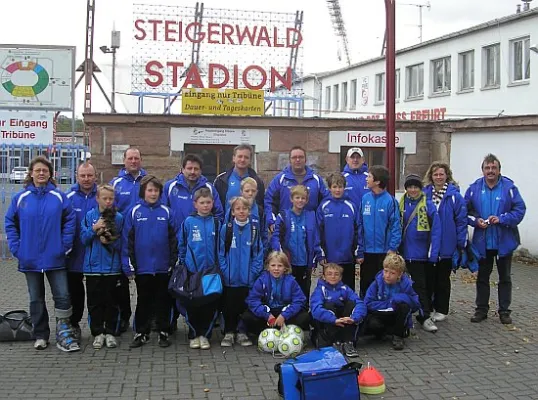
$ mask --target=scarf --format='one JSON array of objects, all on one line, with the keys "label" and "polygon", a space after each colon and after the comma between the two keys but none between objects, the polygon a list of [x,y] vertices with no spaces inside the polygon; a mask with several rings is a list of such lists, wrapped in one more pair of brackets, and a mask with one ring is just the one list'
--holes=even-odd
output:
[{"label": "scarf", "polygon": [[442,188],[438,191],[436,190],[434,185],[433,184],[432,191],[432,200],[434,204],[438,209],[439,207],[441,202],[448,188],[448,183],[445,183]]},{"label": "scarf", "polygon": [[404,229],[403,231],[404,235],[406,231],[412,220],[416,214],[417,220],[417,232],[430,232],[430,225],[427,213],[426,200],[426,196],[422,193],[417,202],[415,210],[411,215],[411,217],[405,226],[404,224],[405,204],[406,195],[402,196],[400,200],[399,205],[401,217],[401,224]]}]

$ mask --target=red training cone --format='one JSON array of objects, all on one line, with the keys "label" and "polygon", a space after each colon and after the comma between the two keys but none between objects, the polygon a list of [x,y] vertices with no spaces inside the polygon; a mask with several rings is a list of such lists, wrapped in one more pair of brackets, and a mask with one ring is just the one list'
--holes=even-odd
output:
[{"label": "red training cone", "polygon": [[361,371],[358,377],[359,388],[361,393],[366,394],[381,394],[385,392],[386,388],[384,379],[380,372],[368,363],[367,368]]}]

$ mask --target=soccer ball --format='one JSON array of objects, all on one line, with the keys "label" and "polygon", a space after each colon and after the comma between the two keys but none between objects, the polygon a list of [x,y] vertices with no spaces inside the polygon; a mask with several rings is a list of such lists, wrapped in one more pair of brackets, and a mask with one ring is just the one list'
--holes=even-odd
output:
[{"label": "soccer ball", "polygon": [[278,345],[278,351],[286,357],[294,357],[298,355],[301,351],[303,346],[303,340],[298,335],[286,333],[281,336],[282,337]]},{"label": "soccer ball", "polygon": [[275,352],[278,348],[278,345],[281,339],[282,333],[278,330],[273,328],[264,329],[260,334],[258,338],[258,349],[261,351],[271,353]]},{"label": "soccer ball", "polygon": [[299,326],[295,325],[286,325],[286,329],[285,332],[287,333],[296,335],[300,337],[303,342],[304,342],[304,332]]}]

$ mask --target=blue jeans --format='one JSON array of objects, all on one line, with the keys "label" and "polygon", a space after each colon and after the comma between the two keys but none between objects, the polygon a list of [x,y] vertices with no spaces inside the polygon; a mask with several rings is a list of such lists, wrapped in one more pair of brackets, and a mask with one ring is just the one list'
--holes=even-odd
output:
[{"label": "blue jeans", "polygon": [[43,339],[48,341],[50,336],[49,317],[45,301],[45,293],[44,276],[46,275],[52,292],[55,309],[55,316],[58,318],[69,318],[72,313],[70,298],[68,289],[67,270],[54,270],[43,273],[39,272],[25,272],[30,300],[30,314],[34,330],[35,339]]}]

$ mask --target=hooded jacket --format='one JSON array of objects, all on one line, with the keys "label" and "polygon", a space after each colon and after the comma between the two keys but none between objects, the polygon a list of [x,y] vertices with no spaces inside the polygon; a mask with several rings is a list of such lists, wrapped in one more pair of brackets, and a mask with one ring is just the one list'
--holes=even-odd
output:
[{"label": "hooded jacket", "polygon": [[298,183],[289,165],[280,173],[275,176],[269,185],[265,195],[264,202],[265,214],[268,227],[274,224],[279,211],[291,209],[292,205],[290,195],[290,189],[294,186],[301,184],[305,185],[308,189],[309,193],[309,200],[305,207],[306,210],[316,211],[321,202],[329,193],[323,180],[320,176],[313,171],[310,167],[306,166],[306,174],[302,183]]},{"label": "hooded jacket", "polygon": [[[213,184],[219,195],[220,200],[226,210],[228,207],[224,203],[226,202],[229,183],[230,176],[231,176],[235,168],[232,168],[227,171],[220,174],[216,177]],[[256,181],[257,185],[257,189],[256,202],[260,208],[264,208],[264,203],[265,187],[264,183],[260,177],[256,173],[252,168],[248,168],[248,177],[252,178]]]},{"label": "hooded jacket", "polygon": [[[250,311],[259,318],[266,320],[269,318],[271,309],[269,305],[271,303],[272,289],[272,280],[269,271],[264,271],[256,281],[250,290],[246,301]],[[293,276],[289,274],[285,274],[279,279],[282,279],[281,294],[281,298],[284,304],[281,315],[287,320],[293,317],[306,308],[306,298],[298,284]]]},{"label": "hooded jacket", "polygon": [[[501,188],[501,196],[498,207],[498,217],[501,223],[497,224],[498,232],[498,256],[503,257],[509,255],[519,246],[520,242],[519,232],[517,227],[524,217],[526,212],[526,207],[525,203],[513,181],[507,177],[501,176],[498,184],[503,186]],[[475,228],[473,234],[472,242],[482,259],[486,257],[486,229],[477,228],[476,223],[479,218],[488,218],[481,215],[481,194],[485,191],[484,187],[485,183],[483,177],[478,179],[470,186],[466,192],[465,197],[468,213],[468,224]]]},{"label": "hooded jacket", "polygon": [[139,170],[139,175],[135,178],[123,168],[119,172],[117,177],[116,177],[109,183],[115,188],[115,203],[116,207],[120,213],[124,214],[137,203],[140,198],[139,196],[140,186],[140,182],[143,177],[147,175],[147,172],[143,169]]},{"label": "hooded jacket", "polygon": [[367,309],[364,303],[355,292],[341,281],[335,285],[331,285],[323,279],[319,279],[316,287],[311,295],[310,304],[311,312],[314,319],[323,323],[334,324],[338,317],[331,311],[325,308],[325,304],[334,304],[338,307],[343,307],[345,302],[348,301],[354,302],[355,306],[350,316],[356,324],[360,322],[367,316]]},{"label": "hooded jacket", "polygon": [[[442,199],[438,208],[438,212],[441,224],[441,233],[442,237],[439,255],[441,259],[451,259],[457,250],[464,250],[467,238],[467,210],[465,201],[459,191],[459,188],[452,184],[448,184],[445,194]],[[433,185],[429,185],[424,188],[424,192],[429,200],[432,200]]]},{"label": "hooded jacket", "polygon": [[75,232],[76,217],[71,204],[64,193],[58,190],[50,181],[45,187],[37,187],[32,183],[14,196],[5,216],[5,230],[10,251],[19,261],[18,269],[22,272],[44,272],[52,270],[64,269],[66,265],[66,255],[72,251]]},{"label": "hooded jacket", "polygon": [[178,250],[177,231],[172,211],[158,201],[154,204],[150,204],[142,199],[125,217],[122,242],[122,266],[125,276],[149,274],[166,274],[175,266],[178,259]]},{"label": "hooded jacket", "polygon": [[179,262],[186,266],[189,271],[196,272],[219,264],[218,254],[220,223],[214,215],[202,216],[194,214],[186,218],[181,229],[178,233]]},{"label": "hooded jacket", "polygon": [[347,197],[355,204],[357,208],[360,208],[362,198],[364,194],[370,192],[370,190],[367,186],[368,166],[365,162],[359,169],[355,170],[351,169],[348,165],[345,166],[342,173],[346,181],[345,192]]},{"label": "hooded jacket", "polygon": [[166,182],[164,187],[161,202],[173,210],[176,220],[176,226],[180,229],[182,224],[188,216],[196,212],[193,202],[194,193],[199,189],[206,186],[212,193],[214,203],[213,205],[212,214],[218,218],[221,223],[224,218],[224,213],[219,196],[214,186],[208,182],[206,177],[202,175],[191,190],[187,181],[184,175],[180,173],[173,179]]},{"label": "hooded jacket", "polygon": [[73,272],[82,273],[84,260],[85,246],[82,244],[80,236],[81,230],[81,223],[88,211],[98,206],[96,199],[97,184],[94,184],[89,194],[82,192],[78,183],[71,187],[71,191],[67,195],[67,197],[71,202],[73,210],[76,216],[76,228],[73,249],[67,256],[67,269]]}]

